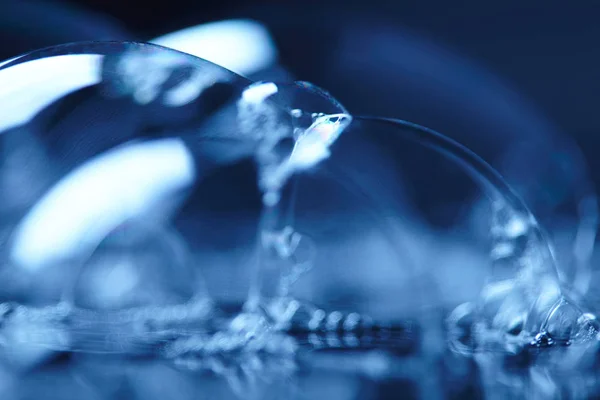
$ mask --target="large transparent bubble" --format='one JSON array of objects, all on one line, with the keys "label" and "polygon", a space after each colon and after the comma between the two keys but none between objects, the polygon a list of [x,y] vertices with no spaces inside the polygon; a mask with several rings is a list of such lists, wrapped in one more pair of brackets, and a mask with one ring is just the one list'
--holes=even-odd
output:
[{"label": "large transparent bubble", "polygon": [[[565,287],[551,241],[521,198],[496,171],[468,149],[436,132],[402,121],[354,116],[326,92],[308,83],[252,82],[212,63],[159,46],[134,43],[69,44],[23,56],[0,65],[2,108],[0,115],[0,217],[2,374],[7,376],[0,391],[8,396],[36,396],[34,385],[19,385],[31,379],[61,381],[55,397],[146,398],[160,389],[164,398],[193,398],[207,386],[219,397],[265,398],[267,392],[281,398],[323,397],[352,398],[347,376],[382,380],[408,371],[389,354],[418,355],[418,371],[426,371],[442,357],[448,338],[452,348],[462,353],[483,353],[490,349],[513,355],[544,347],[589,347],[598,332],[592,309]],[[432,194],[444,201],[444,192],[423,190],[422,179],[436,180],[420,173],[426,165],[428,171],[457,169],[457,183],[490,199],[475,215],[487,223],[485,231],[468,222],[474,207],[467,201],[451,230],[431,227],[417,200]],[[423,397],[435,396],[431,381],[423,380],[416,389]],[[67,375],[50,366],[67,366]],[[331,386],[322,383],[321,368]],[[148,357],[141,367],[138,357]]]}]

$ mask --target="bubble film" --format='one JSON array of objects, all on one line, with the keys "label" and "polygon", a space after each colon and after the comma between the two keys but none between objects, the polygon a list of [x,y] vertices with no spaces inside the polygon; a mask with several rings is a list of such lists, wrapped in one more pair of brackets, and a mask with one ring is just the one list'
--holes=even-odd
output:
[{"label": "bubble film", "polygon": [[[525,384],[534,395],[571,391],[572,397],[583,398],[594,389],[558,388],[553,378],[568,370],[593,371],[598,332],[594,303],[586,300],[590,282],[588,263],[595,236],[595,196],[584,186],[574,265],[557,258],[552,240],[524,200],[494,168],[464,146],[434,131],[405,121],[353,115],[327,92],[307,82],[254,82],[204,60],[156,45],[114,42],[65,45],[28,54],[0,65],[0,85],[5,107],[0,116],[0,247],[2,283],[0,287],[1,393],[6,398],[110,398],[196,398],[207,393],[222,398],[317,398],[329,389],[333,398],[355,398],[358,378],[368,381],[409,380],[418,398],[445,398],[441,384],[421,377],[440,365],[478,365],[486,396],[509,395]],[[453,170],[486,202],[466,202],[452,229],[433,228],[418,203],[422,167]],[[467,222],[477,206],[484,210],[475,227]],[[515,378],[505,364],[514,363],[525,372]],[[45,391],[44,386],[28,383],[53,381],[59,390]]]}]

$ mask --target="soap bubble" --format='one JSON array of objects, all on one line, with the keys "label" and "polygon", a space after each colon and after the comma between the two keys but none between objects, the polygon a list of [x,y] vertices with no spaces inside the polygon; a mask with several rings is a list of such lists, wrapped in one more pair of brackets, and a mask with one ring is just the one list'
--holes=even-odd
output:
[{"label": "soap bubble", "polygon": [[[147,380],[163,374],[163,358],[185,375],[174,373],[181,385],[165,387],[166,396],[189,396],[198,388],[189,371],[220,378],[237,397],[254,392],[258,398],[273,382],[290,380],[302,365],[317,369],[321,359],[331,371],[383,380],[402,370],[384,352],[423,355],[417,371],[427,371],[445,351],[446,337],[440,322],[447,318],[453,349],[468,350],[500,349],[505,353],[594,342],[598,331],[592,308],[567,289],[559,271],[571,270],[556,257],[551,240],[525,202],[496,171],[468,149],[436,132],[404,121],[353,116],[333,96],[309,83],[252,82],[209,62],[159,46],[133,43],[95,43],[66,45],[34,52],[0,66],[0,85],[6,104],[0,116],[0,214],[2,297],[2,342],[8,363],[23,371],[63,362],[70,364],[80,391],[103,398],[119,393],[135,398],[159,390]],[[432,223],[418,200],[433,195],[439,203],[454,201],[441,190],[428,191],[422,181],[437,185],[435,170],[458,170],[456,183],[489,200],[482,207],[465,200],[450,217],[455,222],[444,230]],[[370,352],[363,362],[330,362],[328,350]],[[131,374],[133,357],[152,357],[158,364]],[[116,356],[116,363],[94,367],[90,353]],[[428,398],[437,390],[425,381],[415,389]],[[106,385],[105,368],[123,387]],[[307,386],[317,378],[312,376],[296,383]],[[478,226],[468,223],[477,208]],[[60,361],[65,352],[73,359]]]},{"label": "soap bubble", "polygon": [[[146,247],[163,254],[150,257],[164,257],[185,268],[175,268],[172,277],[190,275],[190,260],[174,260],[185,252],[186,244],[177,244],[169,221],[200,174],[227,160],[210,159],[209,153],[234,159],[244,155],[208,150],[198,166],[194,146],[202,153],[204,148],[224,146],[215,140],[205,147],[195,135],[214,111],[229,101],[234,92],[248,85],[244,79],[218,66],[185,54],[157,46],[129,43],[69,44],[28,54],[4,65],[1,76],[4,95],[12,99],[2,115],[1,174],[3,236],[10,239],[2,250],[11,277],[34,293],[28,301],[45,303],[55,300],[57,287],[75,281],[67,276],[79,275],[78,270],[117,237],[130,244],[119,244],[123,249],[140,239]],[[159,236],[165,250],[140,237],[148,232]],[[123,269],[119,282],[135,278]]]}]

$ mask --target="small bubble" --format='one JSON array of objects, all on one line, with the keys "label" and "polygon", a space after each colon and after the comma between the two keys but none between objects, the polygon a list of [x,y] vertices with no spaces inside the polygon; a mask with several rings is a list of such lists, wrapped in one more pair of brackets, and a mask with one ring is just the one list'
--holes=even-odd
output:
[{"label": "small bubble", "polygon": [[356,335],[351,334],[347,334],[343,336],[343,340],[344,344],[348,347],[358,347],[360,346],[360,342]]},{"label": "small bubble", "polygon": [[342,347],[342,343],[338,335],[332,332],[329,332],[326,336],[326,341],[327,345],[331,348],[338,348]]},{"label": "small bubble", "polygon": [[352,331],[357,329],[360,323],[361,319],[360,315],[357,313],[350,313],[345,319],[343,325],[343,329],[346,331]]},{"label": "small bubble", "polygon": [[553,345],[554,341],[550,335],[547,332],[543,331],[535,335],[533,339],[530,344],[533,346],[538,347],[549,347]]},{"label": "small bubble", "polygon": [[312,331],[316,331],[316,330],[320,329],[322,323],[326,316],[326,312],[320,309],[314,312],[308,324],[308,328]]},{"label": "small bubble", "polygon": [[263,199],[263,203],[267,206],[272,207],[278,204],[278,203],[280,199],[280,194],[277,192],[273,191],[269,191],[264,194]]},{"label": "small bubble", "polygon": [[318,335],[314,333],[310,333],[312,334],[309,334],[308,339],[309,342],[313,347],[318,348],[322,347],[322,343]]},{"label": "small bubble", "polygon": [[335,331],[339,329],[340,325],[341,322],[343,318],[343,314],[339,311],[335,311],[330,313],[327,317],[326,324],[326,330],[329,331]]}]

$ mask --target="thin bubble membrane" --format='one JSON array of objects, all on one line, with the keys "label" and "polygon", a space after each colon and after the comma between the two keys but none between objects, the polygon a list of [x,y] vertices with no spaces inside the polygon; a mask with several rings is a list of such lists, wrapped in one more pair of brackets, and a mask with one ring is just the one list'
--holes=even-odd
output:
[{"label": "thin bubble membrane", "polygon": [[[594,306],[585,300],[591,280],[584,272],[595,242],[595,198],[589,189],[582,190],[581,219],[575,244],[577,272],[555,256],[553,242],[521,196],[486,162],[465,147],[439,133],[405,121],[354,116],[330,94],[309,83],[252,82],[207,61],[155,45],[131,43],[92,43],[61,46],[24,55],[1,66],[0,79],[8,105],[0,115],[1,269],[4,284],[0,289],[2,367],[8,382],[57,376],[79,396],[143,398],[159,389],[152,384],[165,374],[175,383],[164,386],[165,398],[193,398],[192,394],[210,387],[223,398],[264,398],[269,393],[297,399],[300,392],[326,386],[317,375],[324,370],[332,383],[341,376],[382,382],[397,377],[413,382],[420,397],[441,398],[441,387],[433,380],[422,379],[451,351],[456,366],[476,362],[482,372],[486,390],[501,386],[509,393],[514,384],[489,385],[494,376],[519,381],[505,368],[507,363],[530,369],[528,386],[536,393],[553,393],[549,382],[568,368],[594,367],[598,330]],[[456,170],[487,199],[483,233],[464,223],[477,205],[466,202],[453,227],[445,230],[431,226],[417,201],[419,164]],[[28,387],[0,387],[9,396],[30,395]]]}]

